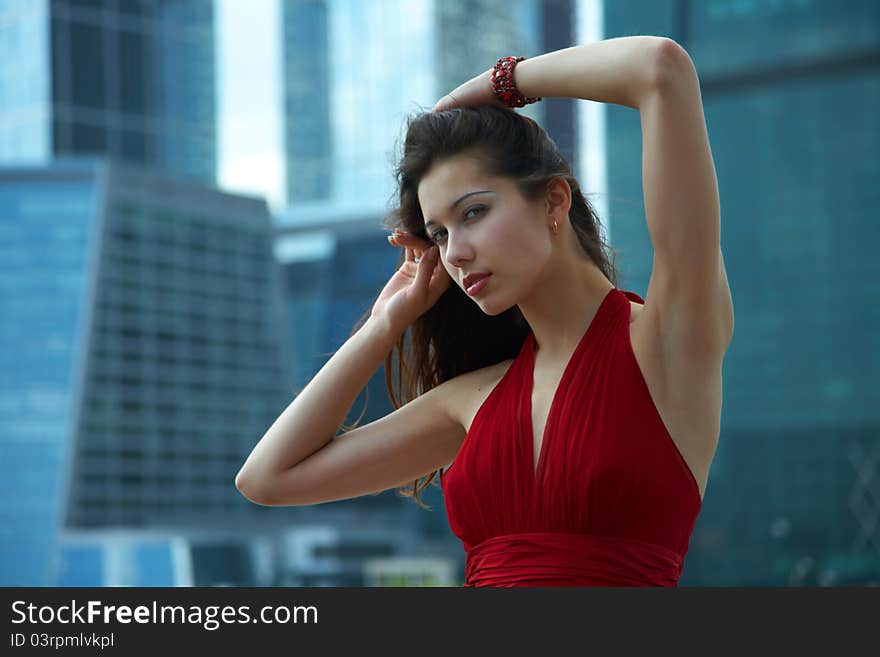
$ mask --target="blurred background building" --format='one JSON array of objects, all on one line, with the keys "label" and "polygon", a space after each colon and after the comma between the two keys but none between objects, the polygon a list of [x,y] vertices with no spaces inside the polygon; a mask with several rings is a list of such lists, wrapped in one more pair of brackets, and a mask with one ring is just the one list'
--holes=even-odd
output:
[{"label": "blurred background building", "polygon": [[[423,491],[428,512],[392,491],[308,507],[262,507],[246,501],[234,487],[235,474],[265,430],[348,337],[396,266],[398,253],[386,243],[380,224],[394,193],[392,168],[402,142],[404,120],[507,54],[533,55],[603,38],[636,34],[668,35],[689,50],[699,73],[722,204],[722,244],[735,307],[737,332],[725,359],[722,434],[680,585],[835,585],[880,583],[880,455],[875,378],[877,353],[876,268],[866,250],[874,233],[880,97],[880,6],[876,2],[687,0],[265,0],[247,5],[264,23],[217,29],[236,0],[9,0],[0,6],[0,256],[0,332],[6,343],[0,389],[0,585],[27,586],[444,586],[461,584],[465,554],[448,527],[439,486]],[[651,269],[651,249],[641,198],[641,132],[637,111],[570,99],[546,99],[520,110],[548,128],[596,206],[618,255],[619,287],[644,295]],[[245,47],[260,40],[278,45],[236,74],[256,90],[261,72],[277,70],[280,170],[250,171],[251,178],[280,181],[281,191],[246,192],[218,170],[244,153],[219,149],[222,108],[241,94],[223,83],[230,32]],[[345,418],[363,425],[392,411],[381,367]]]},{"label": "blurred background building", "polygon": [[0,142],[0,162],[48,163],[52,158],[82,154],[104,153],[125,161],[161,169],[179,177],[214,183],[217,163],[216,146],[214,6],[212,0],[9,0],[0,4]]}]

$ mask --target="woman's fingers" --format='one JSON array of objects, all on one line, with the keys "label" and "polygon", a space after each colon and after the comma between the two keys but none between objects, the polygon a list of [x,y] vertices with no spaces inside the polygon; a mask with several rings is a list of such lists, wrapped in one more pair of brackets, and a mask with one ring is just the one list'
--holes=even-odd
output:
[{"label": "woman's fingers", "polygon": [[395,246],[400,246],[405,248],[406,256],[406,260],[409,261],[416,257],[422,257],[420,255],[435,245],[428,241],[409,233],[395,231],[393,235],[389,236],[389,243]]},{"label": "woman's fingers", "polygon": [[456,106],[456,100],[451,94],[447,94],[442,98],[438,101],[432,109],[432,112],[443,111],[443,110],[450,109]]},{"label": "woman's fingers", "polygon": [[413,250],[405,244],[404,240],[400,239],[397,235],[391,235],[393,236],[388,236],[388,240],[391,245],[399,247],[404,247],[405,262],[413,261],[415,257]]},{"label": "woman's fingers", "polygon": [[423,253],[418,265],[415,284],[417,285],[421,284],[427,288],[428,282],[431,278],[437,259],[437,249],[431,249]]},{"label": "woman's fingers", "polygon": [[432,111],[441,111],[458,107],[466,107],[488,105],[502,106],[502,104],[494,95],[491,78],[492,68],[467,81],[441,98],[435,105]]}]

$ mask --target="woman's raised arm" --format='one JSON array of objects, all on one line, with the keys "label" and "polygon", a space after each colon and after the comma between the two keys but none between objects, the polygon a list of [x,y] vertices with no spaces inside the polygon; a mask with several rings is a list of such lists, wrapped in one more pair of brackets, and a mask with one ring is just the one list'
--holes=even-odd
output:
[{"label": "woman's raised arm", "polygon": [[[526,97],[556,97],[577,98],[621,105],[638,109],[644,97],[653,90],[662,72],[660,68],[662,47],[667,38],[656,36],[630,36],[613,38],[554,51],[520,61],[515,68],[514,79],[517,89]],[[435,111],[461,106],[498,105],[502,104],[492,95],[491,68],[461,85],[439,101],[434,107]]]}]

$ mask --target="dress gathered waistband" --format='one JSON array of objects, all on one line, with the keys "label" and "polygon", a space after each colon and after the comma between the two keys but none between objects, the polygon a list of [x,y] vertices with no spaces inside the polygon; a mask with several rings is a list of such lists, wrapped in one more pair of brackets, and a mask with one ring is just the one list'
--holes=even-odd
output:
[{"label": "dress gathered waistband", "polygon": [[560,532],[526,532],[501,535],[487,539],[474,546],[467,552],[464,587],[565,586],[607,586],[611,587],[648,586],[676,587],[684,561],[679,554],[665,546],[629,538]]}]

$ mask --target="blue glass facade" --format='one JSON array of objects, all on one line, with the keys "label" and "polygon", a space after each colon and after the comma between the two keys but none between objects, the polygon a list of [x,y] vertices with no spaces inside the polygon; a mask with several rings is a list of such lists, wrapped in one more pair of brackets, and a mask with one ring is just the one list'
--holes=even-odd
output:
[{"label": "blue glass facade", "polygon": [[46,162],[51,156],[51,118],[52,114],[50,60],[50,36],[48,14],[48,0],[11,0],[0,5],[0,62],[14,62],[15,65],[0,65],[0,162]]},{"label": "blue glass facade", "polygon": [[58,530],[63,514],[71,444],[79,412],[83,354],[90,311],[89,296],[97,232],[99,205],[97,182],[93,173],[61,169],[42,176],[26,172],[0,174],[0,338],[6,347],[0,355],[0,531],[0,582],[8,586],[47,584],[57,546]]},{"label": "blue glass facade", "polygon": [[282,4],[283,28],[283,47],[285,144],[288,171],[287,186],[287,200],[289,204],[329,199],[333,173],[331,117],[330,112],[330,88],[329,65],[331,53],[328,45],[327,0],[305,0],[300,2],[286,2]]},{"label": "blue glass facade", "polygon": [[[880,171],[880,72],[876,64],[880,50],[880,4],[868,1],[839,4],[802,0],[795,2],[605,2],[605,38],[645,33],[669,36],[687,48],[698,70],[721,199],[721,242],[735,309],[735,332],[723,365],[724,401],[720,439],[681,585],[838,585],[880,583],[880,453],[877,385],[880,316],[872,302],[880,292],[880,267],[868,251],[880,236],[872,211],[880,202],[876,180]],[[651,272],[651,247],[641,200],[641,134],[638,114],[626,108],[609,107],[607,136],[610,215],[607,223],[622,272],[622,286],[643,293]]]},{"label": "blue glass facade", "polygon": [[[156,3],[153,17],[155,49],[153,53],[156,59],[147,70],[155,79],[148,78],[142,89],[153,87],[156,91],[153,110],[157,113],[162,126],[156,131],[157,141],[156,159],[150,163],[172,174],[209,183],[214,183],[217,157],[216,132],[214,20],[213,0],[174,1]],[[148,42],[149,38],[145,33],[143,41]]]},{"label": "blue glass facade", "polygon": [[[431,107],[440,95],[492,66],[500,51],[512,49],[527,56],[535,56],[545,40],[567,32],[572,7],[569,0],[542,3],[534,0],[463,2],[435,2],[431,0],[392,0],[365,3],[359,0],[304,0],[282,4],[284,28],[283,46],[288,204],[293,205],[324,203],[380,213],[394,191],[391,167],[405,114]],[[537,103],[521,110],[536,120],[543,117],[544,107]],[[560,131],[566,143],[574,141],[567,129]],[[546,23],[554,28],[541,32]]]},{"label": "blue glass facade", "polygon": [[[270,224],[265,202],[226,194],[140,169],[89,161],[58,162],[47,168],[0,169],[0,336],[6,345],[0,365],[0,584],[21,586],[68,585],[203,585],[222,580],[247,585],[257,582],[240,567],[224,576],[216,567],[224,557],[231,566],[249,558],[239,532],[282,528],[297,512],[289,507],[266,516],[266,507],[251,504],[235,490],[234,478],[256,441],[284,407],[292,390],[282,333],[280,273],[271,257]],[[211,568],[198,555],[211,553]]]},{"label": "blue glass facade", "polygon": [[2,61],[16,64],[0,66],[0,161],[7,164],[48,162],[52,157],[108,155],[123,162],[152,166],[181,177],[213,184],[216,176],[216,153],[213,0],[146,0],[138,2],[55,0],[5,2],[0,10],[0,54]]},{"label": "blue glass facade", "polygon": [[141,587],[170,587],[191,584],[187,579],[181,579],[181,573],[184,569],[173,541],[105,540],[79,543],[72,541],[63,543],[58,553],[56,574],[50,579],[56,586],[71,587],[128,586]]},{"label": "blue glass facade", "polygon": [[435,26],[431,12],[434,2],[419,0],[363,3],[350,0],[328,0],[328,21],[330,58],[330,106],[333,119],[333,178],[331,200],[336,203],[377,211],[383,208],[392,190],[390,158],[404,114],[415,109],[415,103],[430,104],[436,100],[436,72],[433,52],[426,44],[433,43]]}]

